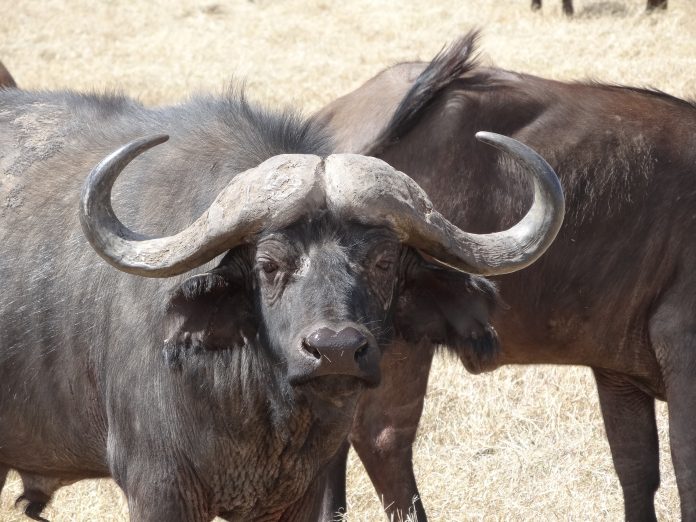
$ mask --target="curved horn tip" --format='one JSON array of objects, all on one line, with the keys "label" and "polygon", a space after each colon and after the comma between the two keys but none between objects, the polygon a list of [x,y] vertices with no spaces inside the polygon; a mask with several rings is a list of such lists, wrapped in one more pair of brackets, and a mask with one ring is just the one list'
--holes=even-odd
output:
[{"label": "curved horn tip", "polygon": [[126,146],[148,149],[163,143],[169,140],[170,136],[167,134],[157,134],[153,135],[147,136],[133,141]]},{"label": "curved horn tip", "polygon": [[88,177],[85,188],[96,179],[102,179],[106,177],[117,177],[121,170],[134,159],[144,152],[156,146],[169,140],[169,135],[165,134],[157,134],[140,138],[133,140],[119,148],[107,156],[93,169]]},{"label": "curved horn tip", "polygon": [[475,135],[476,139],[514,157],[517,156],[517,160],[526,163],[532,162],[545,170],[553,171],[553,176],[550,177],[551,185],[557,185],[558,189],[562,191],[557,175],[543,157],[531,147],[512,137],[487,131],[478,131]]},{"label": "curved horn tip", "polygon": [[475,137],[479,140],[481,141],[485,141],[491,137],[492,136],[498,136],[500,135],[489,131],[479,131],[475,133]]},{"label": "curved horn tip", "polygon": [[518,141],[507,136],[492,132],[488,131],[479,131],[475,133],[476,139],[484,143],[494,146],[498,146],[501,142],[510,141]]},{"label": "curved horn tip", "polygon": [[157,134],[136,139],[119,148],[104,158],[92,170],[88,176],[83,187],[82,193],[84,197],[88,196],[92,186],[96,184],[108,183],[109,190],[115,179],[126,166],[135,158],[144,152],[156,146],[169,140],[169,135],[165,134]]},{"label": "curved horn tip", "polygon": [[124,157],[124,153],[128,159],[127,162],[129,162],[133,159],[147,150],[165,142],[169,140],[169,135],[165,134],[156,134],[136,139],[128,143],[120,148],[107,158],[114,157]]}]

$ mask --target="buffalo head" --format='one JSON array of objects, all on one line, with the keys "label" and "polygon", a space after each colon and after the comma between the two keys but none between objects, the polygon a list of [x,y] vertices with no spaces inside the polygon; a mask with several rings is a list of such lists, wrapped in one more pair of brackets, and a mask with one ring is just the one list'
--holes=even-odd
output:
[{"label": "buffalo head", "polygon": [[[322,158],[310,155],[280,155],[234,177],[204,213],[187,228],[170,237],[148,238],[130,230],[117,219],[111,206],[111,189],[117,176],[134,157],[167,139],[166,135],[137,140],[112,153],[93,170],[83,190],[80,218],[86,237],[100,255],[119,270],[147,277],[168,277],[184,273],[226,253],[216,268],[185,280],[175,291],[168,306],[167,355],[174,360],[188,350],[259,349],[292,385],[328,383],[335,392],[344,382],[346,391],[356,390],[355,381],[374,386],[379,382],[380,349],[394,334],[427,336],[444,343],[478,339],[491,330],[487,323],[491,295],[486,285],[467,284],[478,276],[506,273],[528,266],[550,245],[563,219],[563,195],[554,172],[535,152],[511,138],[480,132],[479,139],[502,149],[523,165],[534,183],[535,202],[525,217],[508,231],[483,235],[464,233],[436,211],[421,188],[406,175],[375,158],[344,154]],[[439,308],[437,291],[446,294],[442,299],[458,308],[457,313]]]}]

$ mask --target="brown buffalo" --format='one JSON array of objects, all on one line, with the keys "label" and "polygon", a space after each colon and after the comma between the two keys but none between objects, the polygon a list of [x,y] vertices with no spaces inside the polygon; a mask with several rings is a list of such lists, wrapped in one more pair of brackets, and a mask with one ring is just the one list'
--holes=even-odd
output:
[{"label": "brown buffalo", "polygon": [[[593,83],[565,83],[477,65],[474,56],[475,35],[469,34],[428,63],[407,63],[392,67],[320,111],[316,117],[334,134],[339,150],[375,155],[413,177],[452,222],[482,233],[512,224],[528,205],[530,195],[521,178],[510,188],[515,166],[471,138],[474,129],[487,129],[516,137],[540,151],[559,174],[566,193],[567,217],[557,239],[543,259],[531,269],[496,279],[501,297],[508,306],[496,312],[493,323],[501,339],[501,353],[491,360],[466,351],[461,361],[473,373],[492,370],[504,364],[587,364],[594,372],[613,460],[624,494],[627,520],[655,520],[653,497],[659,485],[658,444],[654,405],[655,399],[668,401],[671,446],[684,520],[696,520],[696,274],[696,106],[658,91]],[[362,400],[350,439],[389,510],[407,510],[417,491],[411,464],[412,446],[421,412],[433,351],[448,339],[430,337],[421,329],[435,319],[429,311],[434,306],[455,317],[454,299],[435,301],[425,287],[413,307],[425,310],[412,326],[412,337],[421,332],[419,343],[396,341],[383,357],[383,384]],[[415,503],[421,522],[425,516],[421,503]]]}]

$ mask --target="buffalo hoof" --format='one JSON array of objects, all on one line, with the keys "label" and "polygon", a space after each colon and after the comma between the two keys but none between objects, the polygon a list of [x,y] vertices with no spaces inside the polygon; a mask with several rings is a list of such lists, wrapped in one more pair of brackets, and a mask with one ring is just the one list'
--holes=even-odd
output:
[{"label": "buffalo hoof", "polygon": [[25,502],[27,503],[24,509],[24,514],[29,518],[41,522],[50,522],[49,520],[41,516],[42,512],[45,508],[47,502],[33,500],[29,497],[32,496],[25,493],[16,498],[15,506]]}]

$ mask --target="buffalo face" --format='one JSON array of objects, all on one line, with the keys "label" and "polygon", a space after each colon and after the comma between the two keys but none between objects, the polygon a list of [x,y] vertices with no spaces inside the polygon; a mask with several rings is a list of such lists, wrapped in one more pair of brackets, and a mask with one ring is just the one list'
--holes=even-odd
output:
[{"label": "buffalo face", "polygon": [[379,383],[380,345],[387,340],[388,329],[385,325],[391,309],[399,257],[400,245],[393,233],[381,228],[373,229],[349,223],[342,224],[321,218],[263,237],[257,244],[254,259],[254,285],[262,336],[269,347],[286,361],[289,381],[293,384],[301,384],[311,379],[328,375],[345,375],[355,377],[370,385]]},{"label": "buffalo face", "polygon": [[254,244],[238,247],[229,252],[214,270],[188,278],[173,292],[168,309],[170,323],[166,353],[171,362],[179,361],[182,349],[195,344],[199,350],[233,349],[253,345],[283,369],[289,384],[301,385],[326,376],[352,376],[350,388],[356,388],[356,381],[368,386],[379,384],[381,348],[389,340],[392,330],[390,323],[400,267],[402,246],[393,233],[385,229],[335,221],[326,216],[318,217],[276,232],[262,234]]}]

